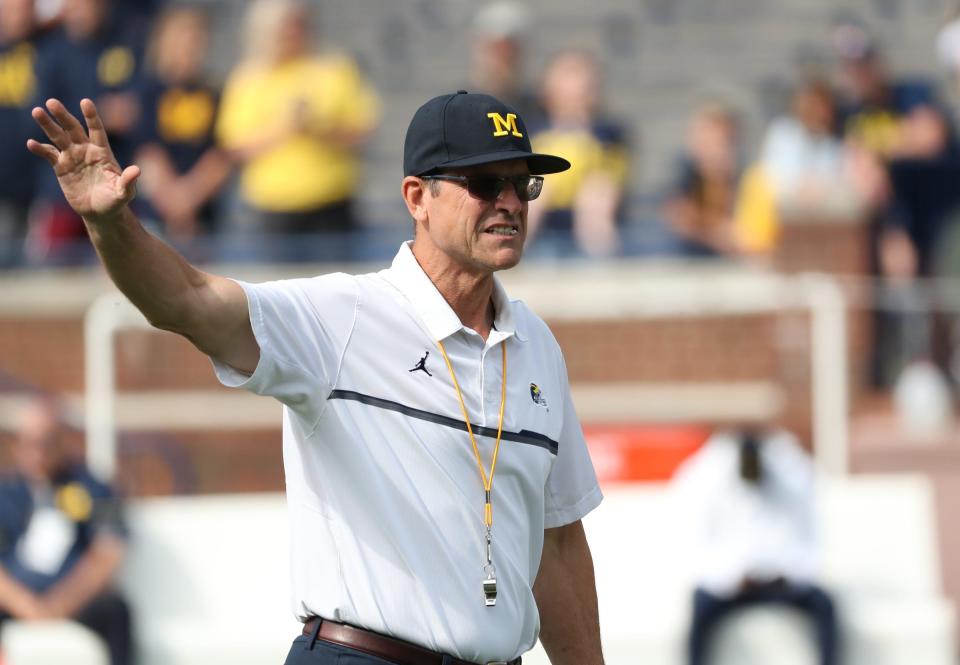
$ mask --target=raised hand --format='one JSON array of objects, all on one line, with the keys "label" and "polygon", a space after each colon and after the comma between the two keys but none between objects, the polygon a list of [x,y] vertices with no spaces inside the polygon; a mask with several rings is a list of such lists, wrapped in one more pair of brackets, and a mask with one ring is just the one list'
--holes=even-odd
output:
[{"label": "raised hand", "polygon": [[135,196],[135,184],[141,170],[134,165],[121,170],[110,148],[102,122],[92,101],[88,99],[81,100],[81,109],[90,135],[59,100],[51,99],[46,101],[46,109],[37,106],[30,113],[52,143],[46,144],[30,139],[27,143],[27,150],[46,160],[52,167],[67,201],[76,212],[88,221],[95,222],[113,217]]}]

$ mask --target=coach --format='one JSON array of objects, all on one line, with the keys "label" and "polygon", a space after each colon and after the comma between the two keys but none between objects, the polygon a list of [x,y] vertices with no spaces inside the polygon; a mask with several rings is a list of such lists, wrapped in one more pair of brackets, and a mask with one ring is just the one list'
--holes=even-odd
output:
[{"label": "coach", "polygon": [[414,223],[414,241],[402,245],[390,268],[360,277],[340,274],[259,284],[242,283],[200,271],[143,229],[128,208],[140,170],[134,165],[122,170],[112,156],[97,109],[89,99],[80,105],[90,135],[57,99],[31,112],[53,145],[29,141],[27,149],[51,163],[69,203],[83,217],[92,241],[113,281],[156,327],[180,333],[211,358],[222,383],[277,398],[283,405],[283,447],[292,530],[293,608],[305,627],[291,648],[286,664],[377,663],[454,665],[513,663],[540,638],[554,665],[598,665],[602,662],[592,561],[580,519],[600,503],[601,495],[572,404],[561,351],[545,324],[520,302],[510,300],[493,274],[518,264],[524,246],[528,202],[539,195],[544,175],[570,168],[560,157],[532,153],[526,127],[514,111],[490,96],[461,92],[431,99],[416,112],[406,134],[402,195]]}]

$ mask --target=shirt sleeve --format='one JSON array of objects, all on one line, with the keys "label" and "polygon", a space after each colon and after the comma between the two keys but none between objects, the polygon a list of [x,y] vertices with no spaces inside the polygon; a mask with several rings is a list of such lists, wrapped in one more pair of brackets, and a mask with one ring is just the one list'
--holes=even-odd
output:
[{"label": "shirt sleeve", "polygon": [[548,477],[545,492],[545,507],[544,528],[555,528],[577,521],[600,504],[602,496],[583,433],[573,405],[565,363],[560,358],[563,399],[563,421],[558,446],[557,459]]},{"label": "shirt sleeve", "polygon": [[260,349],[260,360],[253,374],[247,375],[213,359],[216,377],[226,386],[241,388],[257,394],[274,397],[310,423],[315,423],[322,414],[328,396],[336,380],[342,358],[355,324],[359,298],[355,277],[338,273],[315,278],[277,281],[258,284],[238,282],[246,294],[251,325]]},{"label": "shirt sleeve", "polygon": [[93,535],[108,534],[125,540],[129,540],[129,529],[126,522],[122,500],[111,486],[94,480],[88,475],[83,481],[92,498],[92,508],[88,525]]}]

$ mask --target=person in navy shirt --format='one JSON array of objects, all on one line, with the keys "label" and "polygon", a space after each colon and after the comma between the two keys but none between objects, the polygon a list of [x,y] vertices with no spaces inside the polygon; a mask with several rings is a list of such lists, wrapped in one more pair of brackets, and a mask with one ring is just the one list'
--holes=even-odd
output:
[{"label": "person in navy shirt", "polygon": [[59,406],[55,402],[41,399],[28,404],[21,417],[14,453],[16,468],[12,474],[0,480],[0,626],[6,620],[72,619],[88,627],[104,640],[112,665],[128,665],[131,661],[131,622],[127,603],[112,585],[123,559],[127,535],[118,498],[111,487],[96,479],[85,466],[75,460]]},{"label": "person in navy shirt", "polygon": [[[91,97],[96,100],[117,158],[126,163],[132,162],[134,133],[139,115],[137,99],[133,91],[142,63],[144,38],[141,21],[123,21],[115,14],[112,0],[65,0],[61,28],[46,38],[39,49],[37,63],[37,99],[59,98],[71,109],[78,110],[81,97]],[[67,205],[52,174],[45,169],[37,179],[37,204],[31,214],[28,259],[36,263],[77,262],[77,241],[83,240],[85,233],[82,222]],[[89,254],[81,242],[83,258]]]},{"label": "person in navy shirt", "polygon": [[210,231],[213,221],[215,199],[230,172],[230,163],[226,155],[214,145],[213,129],[219,100],[219,91],[204,81],[202,70],[207,49],[208,33],[206,18],[198,9],[187,7],[175,7],[162,14],[156,25],[147,58],[147,70],[137,90],[141,114],[136,136],[136,161],[142,168],[141,190],[147,200],[139,211],[144,219],[158,223],[165,235],[176,241],[186,241]]},{"label": "person in navy shirt", "polygon": [[[869,218],[871,271],[898,291],[893,297],[906,303],[902,311],[880,308],[873,314],[874,339],[869,366],[869,381],[878,388],[895,384],[905,362],[933,351],[935,361],[946,370],[951,361],[944,355],[950,344],[940,332],[941,324],[921,313],[928,306],[919,300],[912,280],[934,276],[939,243],[944,224],[960,202],[956,182],[960,161],[954,129],[933,85],[923,79],[893,75],[875,39],[862,26],[852,23],[838,26],[834,35],[841,75],[840,128],[845,141],[860,153],[860,180],[868,183],[872,208]],[[921,334],[906,338],[898,331],[927,329],[935,331],[928,339]]]},{"label": "person in navy shirt", "polygon": [[36,90],[35,62],[36,58],[35,27],[33,0],[0,0],[0,269],[11,267],[20,262],[26,227],[27,209],[32,196],[32,171],[35,166],[24,149],[25,141],[35,134],[30,124],[29,109]]}]

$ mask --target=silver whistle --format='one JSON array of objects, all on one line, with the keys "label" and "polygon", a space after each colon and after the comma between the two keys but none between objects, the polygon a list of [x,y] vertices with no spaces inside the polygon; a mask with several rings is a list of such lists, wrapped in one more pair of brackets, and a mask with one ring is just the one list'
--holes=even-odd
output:
[{"label": "silver whistle", "polygon": [[496,605],[497,595],[497,582],[495,569],[492,564],[488,564],[484,569],[486,577],[483,582],[483,588],[485,599],[485,606],[490,607]]},{"label": "silver whistle", "polygon": [[486,564],[483,569],[485,574],[485,578],[483,582],[483,588],[485,599],[485,606],[490,607],[496,605],[497,593],[497,588],[496,571],[492,561],[492,535],[490,527],[487,527],[486,538]]}]

